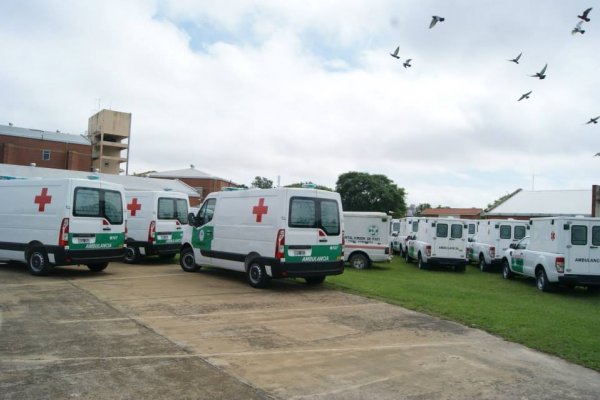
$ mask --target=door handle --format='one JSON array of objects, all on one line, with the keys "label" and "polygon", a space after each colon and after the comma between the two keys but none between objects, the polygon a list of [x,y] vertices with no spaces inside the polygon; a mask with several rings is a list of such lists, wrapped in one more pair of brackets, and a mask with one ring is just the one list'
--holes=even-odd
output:
[{"label": "door handle", "polygon": [[319,239],[319,242],[327,242],[327,239]]},{"label": "door handle", "polygon": [[107,228],[103,228],[103,231],[109,231],[112,229],[109,227],[105,227]]},{"label": "door handle", "polygon": [[596,249],[599,247],[597,246],[590,246],[591,249]]}]

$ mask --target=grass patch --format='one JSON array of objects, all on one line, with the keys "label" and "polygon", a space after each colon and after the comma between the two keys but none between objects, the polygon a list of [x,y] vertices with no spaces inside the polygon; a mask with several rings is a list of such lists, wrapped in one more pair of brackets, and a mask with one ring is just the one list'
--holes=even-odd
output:
[{"label": "grass patch", "polygon": [[424,271],[418,270],[415,264],[407,264],[398,256],[390,264],[377,264],[366,270],[357,270],[347,267],[343,275],[327,277],[327,285],[434,315],[493,333],[506,339],[562,358],[575,363],[600,371],[600,293],[593,293],[584,288],[560,289],[552,293],[541,293],[535,286],[533,279],[516,278],[510,281],[502,280],[500,273],[482,273],[475,266],[467,266],[466,273],[458,273],[442,268]]}]

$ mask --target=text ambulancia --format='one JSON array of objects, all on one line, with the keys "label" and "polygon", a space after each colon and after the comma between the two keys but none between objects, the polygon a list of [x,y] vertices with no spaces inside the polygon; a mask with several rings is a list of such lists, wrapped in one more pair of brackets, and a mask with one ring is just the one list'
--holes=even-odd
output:
[{"label": "text ambulancia", "polygon": [[244,272],[250,285],[254,287],[265,287],[270,278],[300,277],[313,284],[322,283],[327,275],[341,274],[343,270],[341,216],[342,208],[339,193],[303,188],[275,188],[270,189],[228,190],[209,194],[196,215],[190,215],[189,224],[185,230],[180,256],[181,268],[188,272],[197,271],[202,265]]}]

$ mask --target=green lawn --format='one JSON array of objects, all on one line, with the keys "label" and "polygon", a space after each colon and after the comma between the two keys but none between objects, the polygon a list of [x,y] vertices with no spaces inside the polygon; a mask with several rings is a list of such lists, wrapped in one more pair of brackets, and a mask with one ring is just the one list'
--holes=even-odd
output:
[{"label": "green lawn", "polygon": [[504,338],[585,366],[600,371],[600,293],[589,292],[584,288],[560,289],[552,293],[543,293],[537,290],[533,280],[522,278],[505,281],[498,272],[482,273],[474,266],[468,266],[465,273],[457,273],[450,270],[441,269],[422,271],[417,269],[415,264],[407,264],[397,255],[391,263],[375,265],[368,270],[357,270],[347,267],[343,275],[327,277],[327,285],[381,300],[481,329],[500,336]]}]

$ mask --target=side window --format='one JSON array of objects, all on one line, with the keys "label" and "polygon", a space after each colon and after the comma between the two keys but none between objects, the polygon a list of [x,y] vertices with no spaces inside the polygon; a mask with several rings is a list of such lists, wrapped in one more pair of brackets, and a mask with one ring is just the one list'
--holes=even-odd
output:
[{"label": "side window", "polygon": [[522,226],[515,226],[514,229],[514,239],[520,240],[526,236],[526,227]]},{"label": "side window", "polygon": [[452,224],[451,227],[451,238],[462,238],[463,234],[463,225],[461,224]]},{"label": "side window", "polygon": [[320,217],[320,225],[327,235],[338,235],[340,232],[340,224],[338,204],[336,201],[330,200],[321,200],[320,203],[321,214]]},{"label": "side window", "polygon": [[437,237],[441,237],[443,238],[448,237],[448,226],[447,224],[439,223],[436,226],[436,235]]},{"label": "side window", "polygon": [[572,225],[571,230],[571,244],[574,245],[586,245],[587,243],[587,226],[583,225]]},{"label": "side window", "polygon": [[593,226],[592,229],[592,245],[595,246],[600,246],[600,226]]},{"label": "side window", "polygon": [[213,219],[216,203],[216,199],[208,199],[203,205],[199,211],[198,216],[198,221],[199,225],[203,225],[209,222]]},{"label": "side window", "polygon": [[511,226],[509,225],[500,225],[499,231],[500,230],[499,235],[500,233],[500,239],[511,239]]}]

